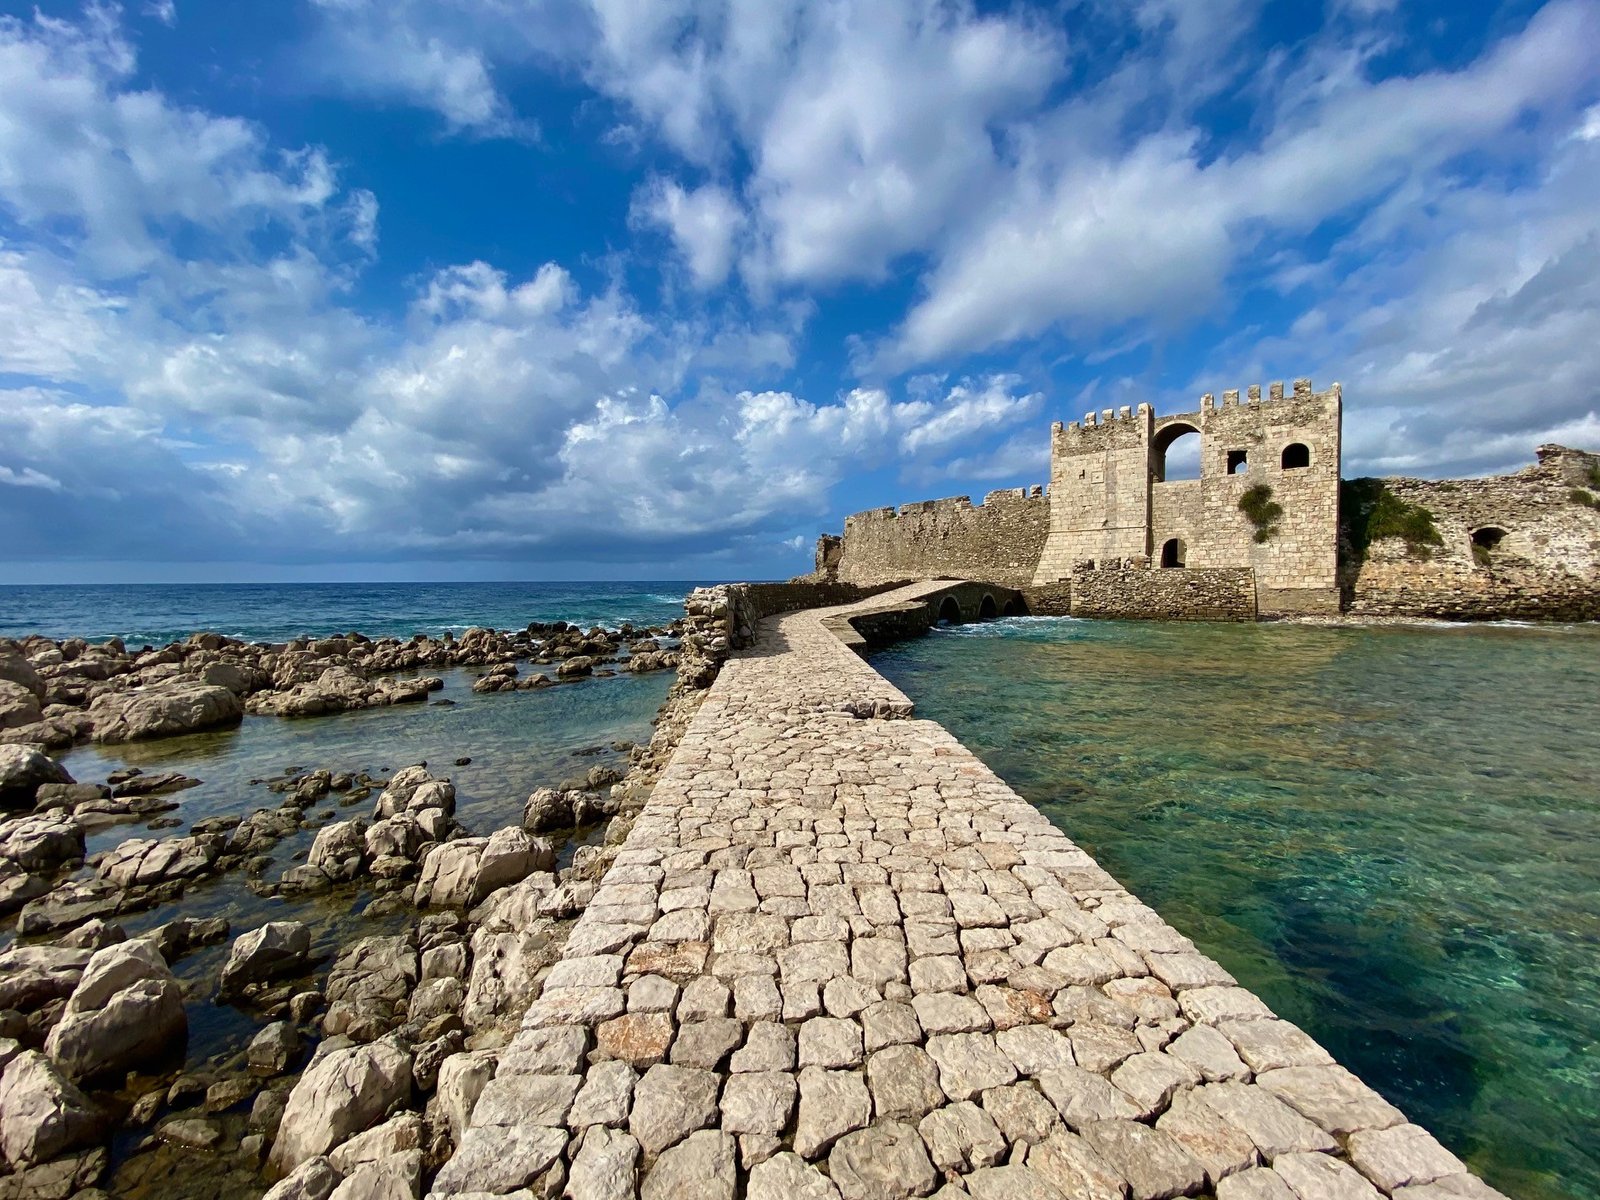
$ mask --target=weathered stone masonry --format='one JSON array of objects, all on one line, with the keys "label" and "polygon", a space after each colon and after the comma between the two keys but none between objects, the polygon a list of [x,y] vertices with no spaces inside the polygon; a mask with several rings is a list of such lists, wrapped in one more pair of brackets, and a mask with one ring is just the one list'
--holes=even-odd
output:
[{"label": "weathered stone masonry", "polygon": [[853,1199],[871,1197],[1136,1200],[1203,1194],[1227,1200],[1387,1197],[1421,1200],[1498,1196],[1448,1153],[1126,891],[937,724],[910,718],[911,703],[833,634],[838,622],[942,598],[952,585],[923,583],[843,607],[768,617],[746,647],[732,620],[749,600],[730,588],[696,596],[709,647],[720,609],[729,657],[512,1044],[474,1102],[457,1152],[436,1177],[434,1195]]},{"label": "weathered stone masonry", "polygon": [[846,518],[845,533],[836,571],[840,580],[870,586],[929,576],[977,579],[1018,586],[1031,582],[1050,529],[1050,507],[1041,487],[990,492],[978,507],[964,496],[867,511]]}]

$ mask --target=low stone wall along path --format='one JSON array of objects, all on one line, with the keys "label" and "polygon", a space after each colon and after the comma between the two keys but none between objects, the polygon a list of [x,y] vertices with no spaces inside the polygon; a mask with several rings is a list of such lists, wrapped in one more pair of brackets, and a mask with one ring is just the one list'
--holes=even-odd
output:
[{"label": "low stone wall along path", "polygon": [[[1498,1196],[1437,1143],[1143,905],[936,723],[905,718],[911,703],[840,642],[824,622],[851,608],[796,612],[764,620],[755,644],[727,661],[616,861],[475,1105],[457,1152],[436,1177],[434,1194],[789,1200],[972,1196],[988,1200],[1139,1200],[1202,1195],[1224,1200],[1442,1200]],[[939,594],[939,583],[878,595],[858,609]]]}]

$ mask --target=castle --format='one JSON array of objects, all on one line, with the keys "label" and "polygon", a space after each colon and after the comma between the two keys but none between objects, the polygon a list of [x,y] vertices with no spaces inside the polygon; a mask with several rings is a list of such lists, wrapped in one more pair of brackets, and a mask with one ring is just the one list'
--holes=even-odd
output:
[{"label": "castle", "polygon": [[[816,577],[870,588],[910,580],[961,577],[1020,589],[1034,613],[1227,619],[1362,612],[1375,615],[1536,616],[1588,619],[1600,616],[1600,498],[1584,501],[1600,467],[1595,455],[1553,446],[1539,448],[1539,465],[1512,476],[1460,481],[1386,480],[1379,487],[1423,513],[1437,540],[1426,545],[1353,544],[1341,515],[1342,392],[1338,382],[1319,392],[1301,378],[1287,392],[1282,382],[1202,397],[1197,411],[1158,417],[1148,403],[1105,410],[1051,429],[1050,486],[991,491],[978,506],[964,496],[871,510],[847,517],[843,535],[818,539]],[[1168,459],[1185,434],[1199,445],[1199,478],[1169,478]]]}]

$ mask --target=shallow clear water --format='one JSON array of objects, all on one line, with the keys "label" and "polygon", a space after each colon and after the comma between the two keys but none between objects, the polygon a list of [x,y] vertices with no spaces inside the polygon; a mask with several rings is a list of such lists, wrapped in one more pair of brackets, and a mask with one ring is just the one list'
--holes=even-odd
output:
[{"label": "shallow clear water", "polygon": [[164,644],[199,630],[211,630],[244,640],[284,641],[300,636],[356,631],[372,637],[460,632],[474,625],[503,629],[519,628],[536,619],[615,627],[627,619],[637,625],[664,624],[682,615],[682,598],[695,584],[683,581],[614,582],[247,584],[43,585],[0,586],[0,636],[82,637],[92,641],[121,636],[129,645]]},{"label": "shallow clear water", "polygon": [[1021,618],[950,629],[876,653],[873,663],[917,702],[918,714],[941,722],[1143,899],[1508,1194],[1528,1200],[1576,1200],[1600,1194],[1600,871],[1600,628],[1348,628],[1287,625],[1190,625]]},{"label": "shallow clear water", "polygon": [[[182,826],[149,833],[142,822],[121,823],[88,836],[88,853],[107,849],[131,837],[181,837],[195,820],[221,814],[241,816],[283,800],[256,781],[279,776],[288,768],[368,771],[379,778],[419,760],[458,786],[457,817],[472,833],[486,833],[519,821],[525,800],[534,788],[561,784],[600,763],[626,770],[627,756],[611,742],[648,742],[652,720],[675,676],[669,671],[591,679],[539,691],[472,694],[474,672],[444,671],[445,688],[433,697],[453,699],[455,706],[406,705],[300,720],[247,716],[239,729],[123,746],[81,746],[61,757],[76,779],[96,782],[120,766],[184,773],[203,781],[201,786],[173,794]],[[116,919],[132,934],[180,916],[227,916],[233,927],[228,941],[187,956],[175,969],[190,990],[188,1063],[192,1066],[238,1053],[263,1023],[257,1014],[214,1003],[215,982],[234,938],[268,920],[299,919],[313,927],[315,949],[329,958],[358,936],[394,932],[415,917],[406,913],[374,919],[362,915],[372,893],[350,887],[322,897],[262,900],[247,890],[244,873],[237,870],[192,886],[178,902]],[[307,829],[276,844],[265,878],[272,879],[304,857],[316,831]],[[342,810],[336,793],[311,811],[319,819],[370,818],[376,795]],[[598,825],[563,846],[563,862],[581,840],[600,836]],[[9,928],[0,928],[0,946],[12,938]],[[465,766],[452,765],[460,756],[473,760]],[[600,753],[576,754],[599,746]]]}]

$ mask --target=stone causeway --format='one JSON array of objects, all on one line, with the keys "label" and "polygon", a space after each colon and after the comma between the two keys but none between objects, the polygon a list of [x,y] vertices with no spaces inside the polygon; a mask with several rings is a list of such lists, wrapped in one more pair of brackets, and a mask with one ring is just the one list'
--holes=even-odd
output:
[{"label": "stone causeway", "polygon": [[479,1098],[431,1196],[852,1200],[916,1196],[992,1200],[1152,1200],[1189,1195],[1231,1200],[1447,1200],[1499,1196],[1452,1155],[1138,900],[938,724],[911,718],[912,703],[839,640],[828,622],[889,603],[937,597],[948,583],[906,586],[851,607],[796,611],[763,620],[755,642],[725,663],[628,838]]}]

